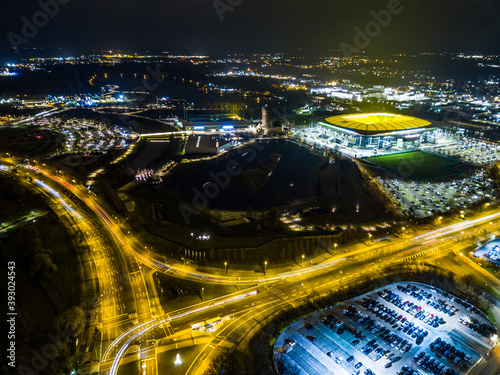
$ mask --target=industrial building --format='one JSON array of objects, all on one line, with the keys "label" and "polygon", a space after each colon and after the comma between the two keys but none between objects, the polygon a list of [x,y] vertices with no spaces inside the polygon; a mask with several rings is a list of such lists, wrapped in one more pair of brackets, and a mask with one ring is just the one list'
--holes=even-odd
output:
[{"label": "industrial building", "polygon": [[228,131],[241,130],[254,129],[256,125],[253,121],[247,121],[235,114],[202,114],[200,115],[192,115],[186,120],[182,121],[182,126],[184,130],[197,131]]}]

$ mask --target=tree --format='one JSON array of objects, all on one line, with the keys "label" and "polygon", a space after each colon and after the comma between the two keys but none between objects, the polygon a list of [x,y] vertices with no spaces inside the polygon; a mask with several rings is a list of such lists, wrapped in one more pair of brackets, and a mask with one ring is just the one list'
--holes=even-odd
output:
[{"label": "tree", "polygon": [[58,317],[56,323],[56,328],[59,333],[68,337],[69,338],[75,338],[79,336],[83,331],[85,327],[85,315],[82,308],[78,306],[73,306]]},{"label": "tree", "polygon": [[13,246],[21,251],[24,255],[33,255],[39,253],[43,251],[39,231],[35,227],[29,226],[24,226],[18,230],[14,236],[13,241]]},{"label": "tree", "polygon": [[500,181],[500,162],[496,162],[490,169],[490,174],[491,178],[496,182],[494,183],[499,183]]},{"label": "tree", "polygon": [[467,274],[461,277],[461,279],[462,284],[463,284],[468,292],[470,291],[470,289],[474,282],[474,279],[472,275],[471,274]]},{"label": "tree", "polygon": [[53,277],[57,272],[57,267],[52,261],[48,253],[38,253],[33,256],[30,266],[30,273],[31,277],[43,279],[49,279]]},{"label": "tree", "polygon": [[477,286],[474,286],[473,289],[473,294],[475,298],[474,302],[475,306],[478,302],[481,296],[483,295],[484,291],[481,287]]},{"label": "tree", "polygon": [[236,360],[232,354],[221,354],[211,362],[209,368],[203,375],[217,375],[221,374],[230,375],[238,375],[240,374]]}]

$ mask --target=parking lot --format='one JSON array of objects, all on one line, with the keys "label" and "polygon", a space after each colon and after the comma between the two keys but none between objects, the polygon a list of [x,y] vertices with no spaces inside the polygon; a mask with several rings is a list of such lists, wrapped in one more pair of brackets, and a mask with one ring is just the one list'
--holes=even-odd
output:
[{"label": "parking lot", "polygon": [[500,145],[494,143],[472,138],[464,137],[463,139],[453,144],[432,148],[432,152],[440,153],[446,156],[455,158],[461,161],[482,166],[489,166],[491,165],[500,159]]},{"label": "parking lot", "polygon": [[275,345],[275,353],[281,353],[289,364],[296,365],[301,374],[350,374],[354,375],[393,374],[405,375],[422,374],[449,375],[466,374],[479,363],[484,355],[492,348],[495,329],[488,319],[472,305],[436,288],[416,283],[399,283],[388,286],[312,315],[294,323],[281,334]]},{"label": "parking lot", "polygon": [[111,149],[127,148],[134,136],[132,133],[115,125],[114,126],[105,124],[98,121],[77,119],[64,119],[56,117],[49,117],[47,118],[38,118],[30,122],[30,125],[61,132],[66,136],[66,140],[64,144],[67,152],[80,152],[84,151],[105,152]]},{"label": "parking lot", "polygon": [[[443,213],[453,209],[463,210],[476,203],[483,200],[491,200],[495,199],[494,190],[490,181],[485,178],[483,174],[479,173],[476,176],[458,180],[442,182],[418,182],[394,178],[394,179],[385,179],[380,178],[381,183],[396,202],[400,203],[409,213],[413,213],[417,217],[424,217],[433,215],[435,213]],[[487,208],[487,202],[484,207]]]}]

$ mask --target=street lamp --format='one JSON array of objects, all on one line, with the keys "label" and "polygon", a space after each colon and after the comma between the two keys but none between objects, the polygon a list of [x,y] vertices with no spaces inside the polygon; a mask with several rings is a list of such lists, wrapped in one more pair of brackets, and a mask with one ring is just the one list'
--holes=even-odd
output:
[{"label": "street lamp", "polygon": [[264,262],[265,268],[264,273],[266,276],[267,265],[267,261]]},{"label": "street lamp", "polygon": [[370,243],[371,242],[372,234],[370,233],[368,233],[369,239]]},{"label": "street lamp", "polygon": [[204,301],[204,287],[202,287],[201,292],[202,301]]},{"label": "street lamp", "polygon": [[337,247],[337,243],[334,243],[334,251],[335,251]]},{"label": "street lamp", "polygon": [[302,255],[302,265],[303,267],[303,263],[304,261],[305,255]]},{"label": "street lamp", "polygon": [[186,262],[184,257],[180,258],[183,260],[184,264],[185,267],[186,263]]},{"label": "street lamp", "polygon": [[227,262],[224,262],[225,270],[226,275],[227,273]]}]

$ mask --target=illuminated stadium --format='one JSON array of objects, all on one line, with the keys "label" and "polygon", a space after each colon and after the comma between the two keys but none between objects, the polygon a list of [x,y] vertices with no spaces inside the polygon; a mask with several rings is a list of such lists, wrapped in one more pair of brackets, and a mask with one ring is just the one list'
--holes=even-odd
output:
[{"label": "illuminated stadium", "polygon": [[326,147],[338,147],[346,151],[360,156],[372,154],[394,152],[417,149],[421,147],[435,145],[446,141],[449,135],[447,129],[435,126],[431,122],[414,117],[385,113],[369,113],[367,114],[352,114],[329,117],[315,123],[315,128],[312,132],[320,135],[314,137],[319,144]]}]

